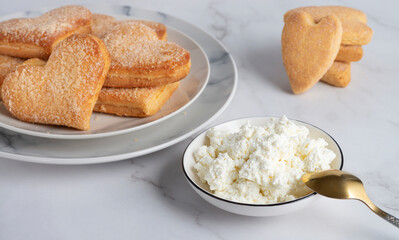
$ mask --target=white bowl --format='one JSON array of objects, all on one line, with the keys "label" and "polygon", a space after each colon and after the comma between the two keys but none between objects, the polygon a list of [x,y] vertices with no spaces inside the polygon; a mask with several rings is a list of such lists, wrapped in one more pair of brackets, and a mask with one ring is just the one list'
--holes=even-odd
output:
[{"label": "white bowl", "polygon": [[[232,213],[249,216],[255,216],[260,217],[281,215],[301,209],[307,206],[320,196],[315,193],[311,193],[303,197],[291,201],[272,204],[251,204],[235,202],[218,197],[213,195],[208,185],[201,182],[194,167],[195,161],[193,154],[200,146],[205,145],[209,142],[206,137],[207,130],[199,135],[189,144],[184,153],[182,165],[185,176],[193,189],[204,199],[215,206]],[[296,124],[306,126],[309,130],[309,136],[312,138],[324,138],[328,144],[328,148],[336,154],[336,157],[331,164],[332,169],[342,169],[343,165],[343,155],[341,149],[336,141],[326,132],[310,124],[295,120],[289,119]],[[224,131],[238,131],[242,125],[249,121],[254,126],[264,126],[271,117],[256,117],[252,118],[247,118],[230,121],[216,126],[213,128]]]}]

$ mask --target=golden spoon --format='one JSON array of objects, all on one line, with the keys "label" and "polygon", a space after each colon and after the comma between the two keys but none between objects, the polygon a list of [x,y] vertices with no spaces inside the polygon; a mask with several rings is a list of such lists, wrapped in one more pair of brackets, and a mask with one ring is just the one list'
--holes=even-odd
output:
[{"label": "golden spoon", "polygon": [[356,199],[361,201],[367,205],[373,212],[387,221],[399,228],[399,219],[385,212],[372,203],[368,197],[366,193],[363,185],[360,179],[350,173],[338,170],[327,170],[323,171],[311,173],[307,173],[302,176],[302,180],[305,184],[307,186],[315,192],[327,197],[339,199]]}]

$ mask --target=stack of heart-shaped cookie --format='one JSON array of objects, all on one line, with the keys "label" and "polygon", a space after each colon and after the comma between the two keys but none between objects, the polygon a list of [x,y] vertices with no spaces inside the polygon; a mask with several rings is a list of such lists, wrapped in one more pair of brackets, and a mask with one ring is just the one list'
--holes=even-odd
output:
[{"label": "stack of heart-shaped cookie", "polygon": [[363,51],[362,46],[370,42],[373,32],[367,24],[367,19],[365,14],[358,10],[351,8],[339,6],[314,6],[297,8],[289,11],[284,15],[285,25],[283,29],[282,38],[282,51],[283,61],[293,92],[297,94],[307,91],[309,89],[320,80],[337,87],[344,87],[348,85],[351,79],[351,62],[359,61],[363,55]]},{"label": "stack of heart-shaped cookie", "polygon": [[88,9],[80,6],[64,6],[50,11],[36,18],[11,19],[0,23],[0,76],[1,96],[8,111],[18,119],[29,122],[67,126],[83,130],[89,129],[92,110],[124,116],[145,117],[157,112],[170,97],[179,85],[179,81],[189,73],[191,64],[189,52],[180,46],[166,41],[166,28],[163,24],[146,21],[117,21],[110,16],[92,14]]},{"label": "stack of heart-shaped cookie", "polygon": [[166,41],[167,34],[165,25],[154,22],[138,20],[134,20],[116,21],[113,17],[100,14],[94,14],[93,21],[93,34],[103,39],[110,53],[111,59],[111,67],[101,93],[94,110],[100,112],[118,114],[116,115],[142,117],[151,115],[158,111],[179,85],[179,80],[183,78],[188,74],[191,64],[189,52],[176,44]]}]

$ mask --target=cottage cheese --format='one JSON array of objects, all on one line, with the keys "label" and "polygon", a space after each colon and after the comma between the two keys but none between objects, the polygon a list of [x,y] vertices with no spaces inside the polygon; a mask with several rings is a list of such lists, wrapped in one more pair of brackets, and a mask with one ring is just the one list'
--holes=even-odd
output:
[{"label": "cottage cheese", "polygon": [[201,146],[194,154],[196,162],[194,167],[201,181],[208,184],[210,188],[216,196],[237,202],[261,204],[284,202],[306,195],[310,192],[302,182],[301,177],[304,173],[319,170],[330,169],[330,164],[336,156],[332,151],[326,148],[327,144],[323,138],[313,139],[308,137],[309,131],[305,126],[298,126],[284,116],[279,119],[272,119],[264,126],[252,126],[248,123],[242,126],[238,132],[230,133],[223,132],[212,129],[206,132],[210,142],[210,146]]}]

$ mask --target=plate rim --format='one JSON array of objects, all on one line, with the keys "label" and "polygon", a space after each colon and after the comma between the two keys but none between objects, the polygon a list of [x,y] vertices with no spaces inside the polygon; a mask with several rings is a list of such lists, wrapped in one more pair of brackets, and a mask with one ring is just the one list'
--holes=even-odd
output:
[{"label": "plate rim", "polygon": [[[14,132],[36,137],[51,139],[64,140],[71,140],[94,139],[108,137],[132,132],[149,127],[164,121],[180,113],[194,102],[195,102],[205,89],[209,81],[210,75],[210,64],[208,56],[200,44],[192,38],[183,32],[173,27],[171,27],[165,24],[167,28],[172,30],[185,37],[189,40],[196,45],[205,59],[207,70],[205,81],[203,85],[192,99],[181,107],[165,116],[150,122],[129,128],[109,132],[101,133],[83,134],[84,131],[79,134],[54,134],[46,132],[41,132],[19,128],[18,127],[7,124],[0,121],[0,127]],[[6,18],[11,15],[16,15],[26,13],[23,11],[8,14],[0,17],[0,19]],[[38,125],[45,125],[43,124],[31,123],[25,122],[33,126]],[[42,11],[47,8],[43,8],[35,11]],[[49,125],[49,126],[60,127],[64,126]],[[71,130],[80,131],[75,129],[71,128]],[[17,121],[21,121],[22,120],[14,119]],[[118,14],[113,14],[114,17]],[[93,115],[90,117],[93,118]]]},{"label": "plate rim", "polygon": [[[8,159],[34,163],[62,165],[74,165],[93,164],[117,161],[141,156],[161,150],[173,145],[184,140],[198,132],[215,119],[220,116],[223,111],[229,106],[235,95],[238,83],[238,73],[236,64],[234,58],[224,45],[220,41],[203,29],[191,23],[169,14],[157,11],[139,8],[124,4],[117,5],[113,4],[102,4],[102,6],[114,6],[122,8],[127,7],[138,10],[141,10],[153,13],[156,12],[172,17],[177,20],[207,36],[218,44],[219,47],[225,51],[227,56],[231,62],[231,65],[233,69],[233,75],[231,78],[233,82],[231,91],[221,107],[209,118],[190,130],[186,133],[177,137],[172,140],[164,142],[164,143],[141,150],[119,154],[99,157],[79,157],[75,158],[53,157],[31,156],[24,155],[0,151],[0,156]],[[64,139],[60,139],[60,141],[65,141]]]}]

